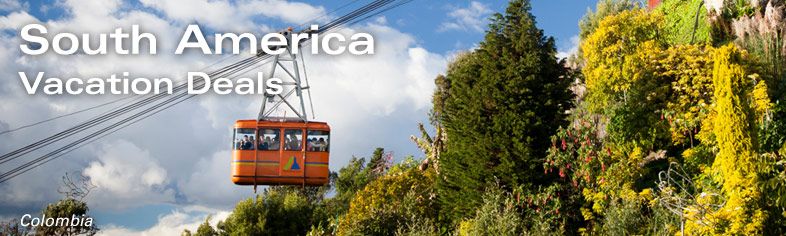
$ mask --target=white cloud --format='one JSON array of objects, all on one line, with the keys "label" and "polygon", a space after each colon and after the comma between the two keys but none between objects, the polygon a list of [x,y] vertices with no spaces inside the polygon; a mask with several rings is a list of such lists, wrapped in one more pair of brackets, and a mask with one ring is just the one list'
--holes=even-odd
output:
[{"label": "white cloud", "polygon": [[27,24],[32,23],[37,23],[37,20],[26,12],[14,12],[6,16],[0,16],[0,29],[18,29]]},{"label": "white cloud", "polygon": [[[158,165],[157,158],[151,155],[149,151],[143,150],[132,143],[124,140],[119,140],[104,144],[97,154],[99,160],[90,163],[83,173],[91,178],[92,183],[98,187],[86,199],[94,206],[102,208],[123,207],[153,203],[168,202],[174,202],[174,190],[166,187],[168,183],[167,171]],[[117,202],[134,202],[130,204],[117,204]]]},{"label": "white cloud", "polygon": [[[169,214],[159,217],[156,225],[150,228],[142,230],[135,230],[124,228],[126,227],[112,225],[102,228],[98,235],[124,236],[125,235],[149,235],[153,236],[164,235],[180,235],[185,229],[195,233],[200,224],[204,222],[208,214],[191,215],[178,211],[174,211]],[[230,212],[222,211],[220,212],[213,212],[209,222],[212,227],[215,227],[218,222],[224,220],[229,216]]]},{"label": "white cloud", "polygon": [[[239,199],[250,196],[253,192],[250,188],[242,186],[237,186],[228,182],[230,174],[231,164],[228,160],[231,155],[231,150],[224,150],[215,153],[209,158],[199,160],[194,167],[190,176],[186,176],[184,182],[179,184],[181,192],[187,196],[190,196],[189,200],[197,203],[214,207],[221,207],[225,208],[238,202]],[[205,186],[210,186],[208,191]]]},{"label": "white cloud", "polygon": [[[238,200],[252,195],[252,187],[233,185],[229,179],[231,127],[235,120],[254,118],[259,108],[260,96],[224,95],[207,94],[183,103],[0,185],[0,208],[15,210],[3,211],[0,215],[23,213],[37,213],[43,206],[63,197],[55,191],[64,172],[83,171],[99,186],[86,200],[92,212],[118,211],[143,205],[166,203],[230,210]],[[130,9],[118,0],[99,2],[69,0],[57,3],[71,15],[55,20],[40,20],[21,10],[0,17],[0,29],[17,31],[26,23],[43,21],[52,34],[59,32],[82,33],[107,33],[119,27],[127,29],[133,24],[139,24],[144,31],[156,34],[158,44],[158,55],[113,55],[92,56],[82,55],[63,56],[50,53],[38,56],[23,55],[19,49],[20,38],[13,34],[0,34],[0,77],[0,99],[0,127],[13,128],[120,98],[120,96],[70,96],[26,95],[16,72],[36,73],[43,70],[47,75],[61,78],[76,77],[105,77],[127,71],[132,75],[149,78],[164,77],[182,79],[187,71],[196,71],[224,57],[195,54],[173,55],[173,51],[185,27],[196,19],[211,19],[199,23],[215,31],[270,29],[256,20],[254,11],[261,11],[264,16],[291,23],[303,22],[325,13],[324,9],[302,3],[272,0],[224,2],[207,0],[182,3],[176,1],[143,0],[144,9]],[[444,55],[436,54],[418,46],[414,37],[390,27],[382,17],[372,23],[360,24],[344,29],[341,33],[368,32],[375,37],[376,55],[356,56],[305,55],[317,120],[328,122],[332,126],[331,169],[336,171],[353,156],[367,156],[377,147],[383,147],[401,157],[420,152],[407,137],[417,133],[417,123],[426,121],[435,76],[444,71],[447,61]],[[94,112],[77,115],[13,133],[0,135],[0,153],[6,153],[75,125],[108,109],[102,108]],[[144,232],[130,231],[119,226],[104,228],[106,233],[113,235],[124,233],[157,235],[182,232],[182,225],[194,226],[204,220],[204,215],[193,219],[175,213],[161,218],[157,226]],[[0,168],[0,173],[61,146],[62,142],[49,149],[35,152]],[[284,14],[295,10],[305,14]]]},{"label": "white cloud", "polygon": [[291,2],[280,0],[243,0],[235,2],[223,1],[201,0],[140,0],[144,5],[155,9],[164,13],[170,19],[180,23],[192,23],[196,22],[218,30],[225,30],[240,32],[261,32],[274,31],[269,28],[259,28],[254,24],[253,19],[260,15],[281,20],[287,23],[296,24],[301,24],[324,14],[326,10],[322,7],[316,7],[300,2]]},{"label": "white cloud", "polygon": [[557,57],[558,59],[571,57],[571,55],[577,53],[580,45],[580,39],[578,35],[577,35],[570,37],[570,43],[567,48],[562,48],[558,50]]},{"label": "white cloud", "polygon": [[451,21],[443,22],[438,29],[438,31],[450,31],[448,30],[466,31],[483,32],[485,27],[488,23],[487,18],[493,11],[485,4],[473,0],[467,8],[455,8],[447,14]]},{"label": "white cloud", "polygon": [[27,8],[24,6],[19,2],[15,0],[0,0],[0,11],[11,11],[18,10],[22,8]]}]

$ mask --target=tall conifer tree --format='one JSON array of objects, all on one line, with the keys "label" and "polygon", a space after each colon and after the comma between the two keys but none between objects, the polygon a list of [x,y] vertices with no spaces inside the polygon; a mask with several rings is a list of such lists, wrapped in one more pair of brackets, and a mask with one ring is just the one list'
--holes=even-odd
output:
[{"label": "tall conifer tree", "polygon": [[443,92],[448,96],[439,98],[439,116],[434,117],[446,128],[448,138],[447,151],[444,156],[444,178],[440,182],[441,198],[449,218],[460,219],[469,215],[470,211],[480,204],[483,191],[491,182],[498,181],[506,188],[535,189],[553,176],[544,174],[542,165],[545,152],[550,144],[550,137],[560,125],[566,125],[566,110],[571,109],[573,95],[568,89],[572,81],[562,59],[557,61],[554,38],[544,36],[543,30],[537,28],[534,16],[530,12],[530,2],[526,0],[514,0],[509,3],[504,15],[498,13],[493,16],[484,40],[476,50],[457,59],[450,67],[442,83],[449,84]]}]

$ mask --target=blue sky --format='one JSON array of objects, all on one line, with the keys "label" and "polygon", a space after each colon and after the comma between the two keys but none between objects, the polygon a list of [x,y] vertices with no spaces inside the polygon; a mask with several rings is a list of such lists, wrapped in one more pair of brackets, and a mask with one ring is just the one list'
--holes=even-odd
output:
[{"label": "blue sky", "polygon": [[[169,234],[203,221],[206,214],[225,216],[238,200],[252,196],[250,188],[232,185],[228,180],[228,153],[229,127],[236,119],[245,119],[256,112],[254,98],[206,96],[135,125],[135,129],[124,130],[25,175],[36,178],[32,181],[13,180],[0,186],[0,220],[37,212],[48,202],[56,201],[60,196],[53,191],[64,171],[81,171],[103,185],[87,199],[97,223],[104,225],[108,234]],[[331,170],[336,171],[353,156],[367,157],[378,145],[394,152],[397,158],[422,155],[407,137],[417,133],[417,123],[426,123],[434,76],[444,72],[447,61],[457,52],[470,49],[482,40],[488,17],[495,12],[503,12],[507,1],[476,1],[416,0],[350,28],[355,31],[368,31],[374,35],[380,52],[376,56],[361,58],[308,56],[309,75],[314,83],[318,118],[331,124],[336,145],[331,148]],[[161,43],[176,43],[186,24],[195,23],[206,26],[208,32],[243,30],[270,31],[296,25],[336,9],[350,1],[311,0],[300,2],[277,0],[212,1],[196,0],[183,4],[180,0],[34,1],[20,2],[0,0],[0,27],[5,32],[18,32],[20,24],[38,21],[63,30],[86,31],[124,27],[131,22],[143,24],[158,32]],[[164,70],[168,74],[192,70],[215,61],[216,57],[157,55],[153,57],[69,57],[50,55],[35,57],[21,54],[18,49],[20,39],[13,33],[0,35],[0,74],[0,107],[0,130],[16,127],[38,120],[81,109],[114,97],[52,97],[25,95],[14,72],[44,70],[57,74],[104,75],[125,69],[142,73]],[[564,55],[576,47],[579,20],[596,1],[582,0],[534,0],[531,6],[539,27],[556,40],[559,52]],[[61,130],[91,116],[86,115],[64,119],[28,131],[0,136],[0,152],[5,153],[37,139],[50,130]],[[369,1],[362,0],[327,16],[338,16]],[[186,141],[168,144],[172,140]]]},{"label": "blue sky", "polygon": [[[438,30],[445,21],[454,20],[448,17],[448,13],[457,9],[466,8],[474,2],[479,2],[491,12],[503,12],[507,5],[507,1],[490,1],[417,0],[384,13],[388,21],[395,22],[395,27],[403,32],[409,33],[416,37],[417,43],[428,50],[442,53],[457,50],[463,50],[469,48],[474,44],[483,40],[483,32],[472,30],[450,30],[442,31]],[[596,1],[590,0],[536,0],[531,2],[532,6],[532,13],[536,16],[538,27],[544,30],[546,34],[555,38],[559,51],[569,50],[573,45],[570,39],[578,34],[578,21],[586,12],[588,8],[594,8]],[[52,5],[53,1],[32,0],[27,2],[30,14],[42,20],[54,20],[64,17],[68,17],[67,10]],[[306,0],[305,3],[316,6],[321,6],[330,11],[338,9],[333,15],[337,15],[359,6],[366,2],[360,1],[347,5],[351,0],[341,1]],[[272,18],[259,17],[259,20],[281,28],[292,26]],[[125,8],[146,8],[141,3],[127,0]],[[297,14],[296,11],[288,14]],[[482,14],[486,16],[491,14]],[[485,24],[481,25],[485,28]]]}]

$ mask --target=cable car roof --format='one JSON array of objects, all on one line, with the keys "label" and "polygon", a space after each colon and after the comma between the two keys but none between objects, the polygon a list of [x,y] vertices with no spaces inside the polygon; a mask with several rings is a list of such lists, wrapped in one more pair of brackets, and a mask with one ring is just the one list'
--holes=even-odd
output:
[{"label": "cable car roof", "polygon": [[256,128],[260,126],[274,127],[287,128],[302,128],[306,127],[310,129],[330,130],[329,126],[326,122],[312,121],[305,122],[299,121],[281,121],[283,122],[261,120],[258,124],[256,120],[239,120],[234,124],[234,128]]}]

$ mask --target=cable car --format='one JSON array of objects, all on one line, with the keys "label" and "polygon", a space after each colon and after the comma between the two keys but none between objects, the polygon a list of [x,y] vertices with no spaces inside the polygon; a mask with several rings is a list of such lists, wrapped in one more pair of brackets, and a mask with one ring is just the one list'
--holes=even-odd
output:
[{"label": "cable car", "polygon": [[[281,78],[280,90],[274,92],[264,89],[264,97],[256,120],[238,120],[234,125],[231,177],[232,182],[238,185],[253,185],[256,193],[257,185],[287,185],[320,186],[329,182],[330,127],[324,122],[308,121],[303,92],[307,92],[311,103],[310,88],[306,74],[303,58],[298,61],[298,53],[293,51],[292,43],[300,43],[292,40],[292,29],[288,28],[280,33],[285,37],[287,44],[278,47],[285,49],[284,53],[272,56],[272,68],[264,78]],[[281,72],[278,76],[274,76],[277,70]]]},{"label": "cable car", "polygon": [[325,122],[282,122],[247,120],[239,120],[234,125],[234,139],[232,143],[232,181],[239,185],[289,185],[320,186],[329,182],[329,161],[330,127]]}]

